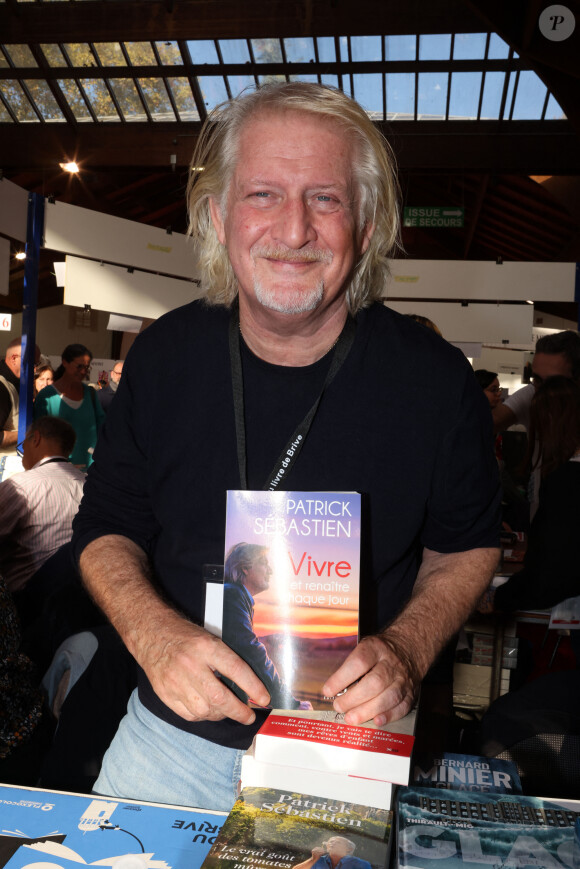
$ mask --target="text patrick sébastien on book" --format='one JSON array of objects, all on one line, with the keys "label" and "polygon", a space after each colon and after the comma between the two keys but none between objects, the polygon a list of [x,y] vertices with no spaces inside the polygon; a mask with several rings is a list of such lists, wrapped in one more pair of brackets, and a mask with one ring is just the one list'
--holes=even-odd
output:
[{"label": "text patrick s\u00e9bastien on book", "polygon": [[[256,517],[254,521],[254,533],[259,536],[290,535],[332,538],[350,538],[352,531],[352,514],[350,508],[350,500],[346,499],[327,500],[306,498],[297,500],[288,498],[285,505],[287,517],[276,516]],[[300,575],[313,579],[326,577],[326,582],[311,582],[299,580],[290,585],[294,603],[313,604],[325,604],[329,601],[324,597],[312,597],[310,593],[322,592],[338,594],[350,592],[350,585],[339,581],[351,577],[352,565],[346,560],[337,561],[325,560],[319,562],[305,551],[296,560],[289,550],[288,554],[292,572],[296,578]],[[329,602],[337,605],[347,603],[349,599],[333,598]]]},{"label": "text patrick s\u00e9bastien on book", "polygon": [[280,793],[276,802],[263,802],[260,809],[264,812],[272,812],[276,814],[283,814],[313,820],[323,821],[327,823],[334,823],[352,827],[361,827],[361,821],[355,818],[350,817],[351,812],[347,807],[348,803],[340,802],[334,805],[326,802],[316,802],[308,798],[296,798],[294,794]]},{"label": "text patrick s\u00e9bastien on book", "polygon": [[[271,813],[288,815],[310,820],[332,823],[350,827],[361,827],[361,821],[350,816],[351,812],[347,807],[347,803],[330,804],[326,802],[315,801],[307,797],[297,798],[295,794],[280,793],[276,802],[263,802],[259,810],[263,813]],[[211,853],[220,860],[233,859],[237,861],[234,865],[234,869],[242,864],[257,864],[261,867],[266,866],[279,867],[279,869],[290,869],[294,861],[292,855],[254,847],[241,848],[226,842],[222,843],[218,842]]]}]

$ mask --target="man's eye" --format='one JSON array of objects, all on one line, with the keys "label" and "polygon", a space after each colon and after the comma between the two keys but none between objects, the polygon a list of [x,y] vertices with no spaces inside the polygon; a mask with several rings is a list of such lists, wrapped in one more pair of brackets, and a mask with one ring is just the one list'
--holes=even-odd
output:
[{"label": "man's eye", "polygon": [[262,198],[267,198],[270,194],[266,191],[257,191],[253,194],[255,197]]},{"label": "man's eye", "polygon": [[332,201],[332,197],[322,194],[320,194],[316,197],[318,201],[325,202],[330,202]]}]

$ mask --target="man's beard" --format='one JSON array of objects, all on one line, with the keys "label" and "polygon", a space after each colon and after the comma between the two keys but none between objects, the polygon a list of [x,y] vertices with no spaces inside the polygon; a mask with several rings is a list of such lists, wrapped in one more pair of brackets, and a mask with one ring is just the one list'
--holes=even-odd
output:
[{"label": "man's beard", "polygon": [[[317,308],[323,298],[324,288],[324,282],[321,278],[313,287],[305,288],[297,283],[295,287],[289,286],[281,289],[265,287],[258,277],[254,278],[254,290],[256,298],[260,304],[269,309],[284,314],[299,314],[308,312]],[[254,261],[259,257],[274,257],[282,261],[318,262],[329,263],[333,260],[331,251],[317,250],[295,251],[269,247],[255,247],[252,251]]]},{"label": "man's beard", "polygon": [[256,298],[260,304],[269,309],[284,314],[300,314],[316,309],[323,297],[324,284],[321,279],[316,286],[307,290],[301,289],[288,289],[280,290],[267,288],[262,285],[259,280],[255,278],[254,285],[254,290]]}]

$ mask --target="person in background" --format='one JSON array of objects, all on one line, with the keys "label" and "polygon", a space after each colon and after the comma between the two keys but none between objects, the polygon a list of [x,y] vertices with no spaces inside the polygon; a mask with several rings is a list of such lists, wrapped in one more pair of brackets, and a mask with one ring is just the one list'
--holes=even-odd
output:
[{"label": "person in background", "polygon": [[[502,506],[502,514],[503,526],[507,530],[529,531],[529,504],[525,495],[525,488],[526,476],[523,483],[520,482],[521,471],[507,465],[503,455],[503,439],[507,436],[498,434],[494,437],[495,443],[494,447],[500,470],[500,477],[503,491]],[[501,388],[499,384],[497,373],[478,368],[474,374],[489,404],[492,414],[497,406],[501,404]]]},{"label": "person in background", "polygon": [[42,417],[31,423],[21,448],[24,473],[16,474],[0,484],[0,571],[12,595],[22,592],[33,575],[72,535],[72,521],[81,499],[85,477],[84,473],[72,466],[68,459],[74,445],[75,433],[70,424],[60,418]]},{"label": "person in background", "polygon": [[34,383],[34,399],[44,387],[51,385],[54,381],[54,371],[49,363],[38,365],[35,370]]},{"label": "person in background", "polygon": [[407,314],[408,317],[416,322],[429,328],[441,337],[443,337],[441,332],[437,325],[430,319],[422,315],[416,314]]},{"label": "person in background", "polygon": [[476,379],[483,390],[492,411],[502,402],[501,391],[498,378],[497,373],[488,371],[484,369],[478,369],[473,372]]},{"label": "person in background", "polygon": [[530,408],[535,389],[550,377],[558,375],[580,380],[580,335],[576,332],[568,330],[544,336],[537,341],[532,366],[532,383],[516,391],[495,408],[493,412],[494,427],[497,432],[505,430],[515,424],[522,424],[529,430],[530,420]]},{"label": "person in background", "polygon": [[[21,349],[22,337],[19,336],[10,341],[6,350],[5,358],[0,362],[0,456],[7,455],[16,455],[16,448],[18,437],[19,405],[19,398],[21,367]],[[35,365],[40,357],[40,349],[36,345],[35,350]]]},{"label": "person in background", "polygon": [[83,344],[70,344],[62,352],[62,363],[55,373],[54,383],[47,386],[39,392],[34,403],[34,419],[44,416],[56,416],[68,421],[75,431],[76,439],[70,458],[74,465],[85,471],[93,462],[93,453],[99,431],[104,420],[104,413],[97,399],[96,391],[84,382],[89,371],[92,354]]},{"label": "person in background", "polygon": [[115,363],[110,373],[109,383],[99,390],[97,394],[98,399],[105,413],[107,412],[112,401],[115,396],[121,379],[123,366],[123,361],[119,360],[115,362]]},{"label": "person in background", "polygon": [[580,595],[580,562],[578,558],[577,538],[580,522],[580,385],[568,377],[554,375],[538,388],[532,400],[529,453],[537,456],[535,464],[541,468],[541,480],[539,506],[531,525],[528,545],[522,569],[497,589],[488,589],[477,606],[480,612],[512,612],[518,609],[543,609],[551,607],[565,599]]},{"label": "person in background", "polygon": [[[530,427],[530,412],[532,400],[536,390],[540,385],[553,376],[569,377],[580,383],[580,336],[577,332],[567,331],[546,335],[538,340],[532,364],[532,383],[518,390],[507,398],[492,411],[494,430],[497,434],[516,424],[523,425],[528,431]],[[535,467],[529,476],[528,497],[530,508],[530,520],[533,520],[538,504],[541,475],[540,465],[536,461],[536,455],[531,455]]]},{"label": "person in background", "polygon": [[[259,705],[268,706],[270,695],[251,668],[219,638],[204,630],[204,565],[223,562],[225,491],[268,488],[284,474],[283,487],[301,491],[363,491],[369,506],[362,544],[361,641],[321,688],[350,725],[373,719],[377,726],[407,715],[435,657],[468,616],[490,580],[499,555],[499,491],[496,462],[489,448],[491,421],[464,354],[428,330],[381,303],[388,279],[388,258],[398,237],[397,184],[388,146],[362,107],[336,89],[303,82],[271,83],[216,108],[201,133],[192,163],[189,203],[191,230],[198,244],[205,298],[164,315],[135,339],[123,369],[123,384],[108,413],[74,527],[73,548],[86,585],[139,663],[139,685],[104,761],[94,792],[228,810],[235,800],[241,759],[266,715],[241,702],[215,674],[229,678]],[[196,379],[167,376],[169,372],[196,370]],[[172,434],[160,443],[160,424]],[[290,446],[300,433],[300,453]]]}]

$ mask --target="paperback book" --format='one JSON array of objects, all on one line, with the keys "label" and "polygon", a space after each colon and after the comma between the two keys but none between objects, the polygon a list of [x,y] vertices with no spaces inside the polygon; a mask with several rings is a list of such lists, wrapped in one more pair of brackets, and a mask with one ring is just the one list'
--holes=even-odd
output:
[{"label": "paperback book", "polygon": [[330,721],[312,717],[307,713],[300,715],[283,715],[274,711],[268,717],[254,738],[254,752],[256,760],[267,763],[280,763],[281,757],[285,765],[331,772],[339,772],[396,784],[408,784],[414,736],[415,711],[401,721],[381,728],[371,725],[354,726],[345,724],[339,713],[329,713]]},{"label": "paperback book", "polygon": [[203,864],[203,869],[308,869],[328,869],[331,858],[350,857],[344,864],[356,869],[385,869],[391,840],[392,813],[381,809],[273,788],[244,788],[226,820],[221,832]]},{"label": "paperback book", "polygon": [[315,791],[322,797],[333,800],[350,801],[388,810],[392,807],[394,785],[386,781],[353,775],[339,770],[331,771],[308,768],[291,764],[273,763],[256,760],[253,745],[242,758],[241,773],[241,784],[243,788],[248,787],[277,788],[292,792],[303,790],[311,792]]},{"label": "paperback book", "polygon": [[171,806],[116,799],[0,785],[0,867],[11,869],[78,869],[79,865],[95,865],[113,867],[117,869],[199,869],[211,846],[216,842],[218,833],[225,819],[225,814]]},{"label": "paperback book", "polygon": [[496,758],[491,758],[445,752],[440,755],[419,755],[413,757],[412,774],[411,780],[413,785],[468,792],[522,793],[522,789],[517,767],[513,762]]},{"label": "paperback book", "polygon": [[304,708],[332,709],[332,698],[323,697],[322,687],[327,679],[343,662],[358,642],[360,547],[360,495],[355,493],[228,491],[227,499],[224,570],[222,639],[248,662],[270,692],[272,707],[283,709]]},{"label": "paperback book", "polygon": [[575,823],[580,813],[580,803],[568,800],[544,799],[524,795],[471,793],[467,796],[462,792],[408,787],[399,789],[397,801],[397,844],[398,866],[405,869],[456,869],[461,862],[471,869],[527,869],[531,867],[549,869],[573,869]]}]

